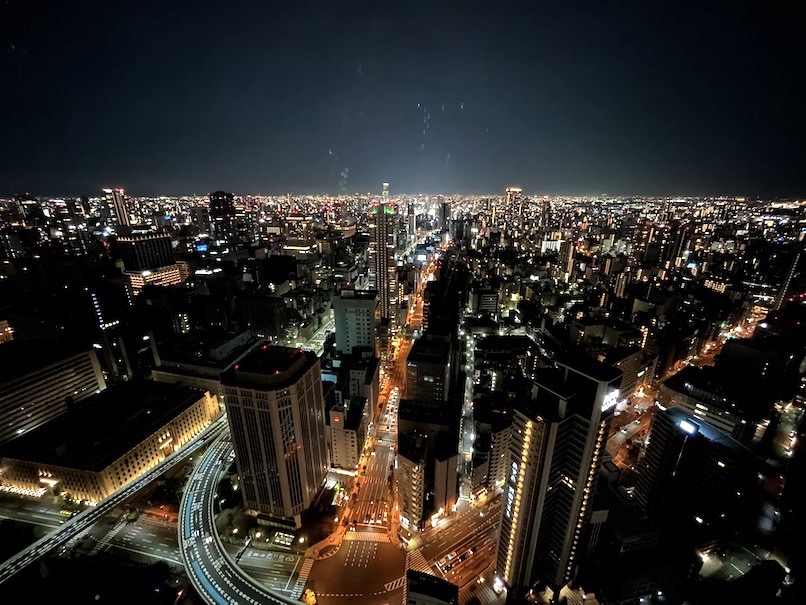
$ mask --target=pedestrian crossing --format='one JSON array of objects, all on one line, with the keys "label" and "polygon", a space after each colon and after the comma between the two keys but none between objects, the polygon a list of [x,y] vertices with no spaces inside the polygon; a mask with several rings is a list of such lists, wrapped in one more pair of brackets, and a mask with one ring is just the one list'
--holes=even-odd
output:
[{"label": "pedestrian crossing", "polygon": [[360,541],[369,542],[390,543],[391,541],[387,533],[373,532],[346,532],[344,539],[346,541]]},{"label": "pedestrian crossing", "polygon": [[296,599],[300,598],[304,590],[311,569],[315,560],[312,558],[306,558],[304,562],[292,591],[292,597]]},{"label": "pedestrian crossing", "polygon": [[393,581],[385,584],[384,583],[384,587],[387,592],[389,592],[397,589],[404,585],[407,577],[403,576]]}]

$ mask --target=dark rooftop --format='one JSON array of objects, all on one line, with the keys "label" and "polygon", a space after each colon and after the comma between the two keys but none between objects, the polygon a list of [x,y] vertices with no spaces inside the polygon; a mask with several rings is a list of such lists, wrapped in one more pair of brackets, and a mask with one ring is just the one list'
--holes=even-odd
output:
[{"label": "dark rooftop", "polygon": [[56,419],[17,438],[0,449],[1,457],[92,471],[101,471],[200,399],[203,391],[179,385],[149,382],[113,386],[74,405]]},{"label": "dark rooftop", "polygon": [[56,362],[86,351],[78,347],[50,341],[32,341],[14,340],[0,346],[0,384],[19,378]]},{"label": "dark rooftop", "polygon": [[458,601],[459,587],[445,580],[429,574],[410,569],[407,572],[408,592],[426,595],[434,598],[451,605],[457,605]]},{"label": "dark rooftop", "polygon": [[442,364],[446,365],[448,363],[450,350],[450,343],[445,341],[437,340],[431,340],[426,338],[422,338],[414,341],[408,356],[408,361],[427,362]]},{"label": "dark rooftop", "polygon": [[398,451],[399,455],[413,462],[421,461],[425,460],[427,449],[428,436],[419,432],[409,432],[407,433],[401,433],[398,438]]},{"label": "dark rooftop", "polygon": [[318,359],[315,353],[301,349],[268,345],[264,344],[251,351],[222,375],[222,383],[235,386],[253,386],[271,389],[283,388],[296,382],[313,364],[318,363]]},{"label": "dark rooftop", "polygon": [[561,366],[565,366],[576,372],[598,381],[610,382],[619,378],[623,374],[620,370],[609,365],[587,357],[582,355],[559,357],[558,362]]},{"label": "dark rooftop", "polygon": [[679,431],[691,434],[690,430],[687,430],[679,423],[686,422],[696,427],[696,433],[700,436],[708,440],[745,455],[753,456],[749,449],[729,435],[723,432],[704,421],[688,413],[684,409],[670,407],[666,409],[663,414],[667,415]]}]

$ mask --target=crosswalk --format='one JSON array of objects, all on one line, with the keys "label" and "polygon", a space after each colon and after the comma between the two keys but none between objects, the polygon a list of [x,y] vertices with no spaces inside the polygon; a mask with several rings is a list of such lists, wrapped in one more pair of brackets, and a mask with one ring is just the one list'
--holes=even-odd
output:
[{"label": "crosswalk", "polygon": [[350,541],[378,542],[381,543],[390,543],[391,541],[387,533],[373,532],[347,532],[343,540]]},{"label": "crosswalk", "polygon": [[306,558],[301,569],[294,586],[292,589],[292,597],[297,599],[301,597],[307,582],[308,576],[315,560],[312,558]]},{"label": "crosswalk", "polygon": [[384,587],[387,592],[389,592],[397,589],[404,585],[407,577],[403,576],[393,581],[385,584],[384,583]]}]

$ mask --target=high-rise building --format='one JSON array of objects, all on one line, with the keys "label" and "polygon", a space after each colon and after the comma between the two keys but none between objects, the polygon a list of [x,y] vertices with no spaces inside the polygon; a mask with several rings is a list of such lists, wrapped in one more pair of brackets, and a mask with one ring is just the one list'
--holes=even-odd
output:
[{"label": "high-rise building", "polygon": [[425,401],[444,401],[448,399],[451,371],[451,343],[444,340],[434,340],[425,338],[416,339],[409,352],[406,367],[406,398]]},{"label": "high-rise building", "polygon": [[776,296],[771,310],[779,310],[785,300],[793,279],[797,271],[801,259],[803,255],[803,248],[804,244],[803,235],[801,232],[801,241],[797,244],[798,248],[794,254],[792,261]]},{"label": "high-rise building", "polygon": [[416,225],[416,215],[415,204],[412,200],[408,204],[407,227],[409,241],[413,241],[416,237],[417,230]]},{"label": "high-rise building", "polygon": [[541,579],[556,587],[564,585],[573,575],[577,558],[581,551],[599,469],[607,437],[609,418],[618,400],[622,372],[603,363],[582,358],[576,358],[538,372],[530,400],[517,405],[512,417],[497,560],[497,575],[518,594]]},{"label": "high-rise building", "polygon": [[733,438],[680,408],[669,408],[656,415],[645,456],[641,460],[634,498],[650,511],[670,513],[695,529],[699,526],[709,534],[734,523],[747,500],[756,471],[753,453]]},{"label": "high-rise building", "polygon": [[380,203],[372,210],[370,251],[370,287],[378,291],[379,308],[382,327],[391,331],[395,330],[397,323],[398,300],[397,269],[395,259],[396,237],[396,230],[395,226],[396,218],[394,207],[387,202],[389,198],[388,183],[384,183],[383,195]]},{"label": "high-rise building", "polygon": [[400,510],[399,521],[402,528],[408,531],[417,531],[423,518],[426,493],[426,487],[425,483],[427,458],[427,436],[420,433],[404,433],[399,435],[398,440],[397,464],[396,477]]},{"label": "high-rise building", "polygon": [[558,269],[561,277],[567,281],[573,271],[575,256],[575,249],[574,242],[570,240],[561,241],[558,261],[559,265]]},{"label": "high-rise building", "polygon": [[123,188],[103,188],[104,198],[103,216],[110,224],[124,226],[131,226],[131,218],[130,213]]},{"label": "high-rise building", "polygon": [[212,220],[213,228],[216,237],[223,240],[227,240],[234,235],[235,228],[235,220],[236,212],[234,202],[234,194],[222,191],[218,191],[210,194],[210,216]]},{"label": "high-rise building", "polygon": [[522,189],[517,187],[510,187],[506,189],[506,211],[511,216],[513,215],[522,218],[523,214],[524,199],[522,193]]},{"label": "high-rise building", "polygon": [[378,301],[378,292],[373,290],[353,290],[343,289],[338,297],[333,300],[336,334],[336,346],[339,351],[346,354],[352,354],[358,347],[362,352],[374,355],[375,351],[376,329],[376,309]]},{"label": "high-rise building", "polygon": [[263,345],[248,354],[222,375],[226,409],[234,446],[245,506],[276,518],[291,519],[299,526],[301,514],[310,506],[321,487],[330,465],[326,434],[326,421],[319,360],[314,353],[292,348]]},{"label": "high-rise building", "polygon": [[438,226],[439,230],[443,231],[448,229],[448,221],[450,217],[450,206],[448,202],[445,202],[441,195],[439,197],[439,201],[437,209],[438,217]]},{"label": "high-rise building", "polygon": [[69,403],[78,401],[106,388],[106,384],[94,350],[75,351],[61,350],[50,342],[14,341],[0,346],[0,443],[22,435],[42,425],[67,411]]}]

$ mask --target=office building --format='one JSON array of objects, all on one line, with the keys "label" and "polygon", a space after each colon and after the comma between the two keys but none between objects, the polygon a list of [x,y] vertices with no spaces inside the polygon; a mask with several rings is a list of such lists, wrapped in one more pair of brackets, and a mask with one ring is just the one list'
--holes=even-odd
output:
[{"label": "office building", "polygon": [[406,367],[406,397],[413,400],[434,401],[444,401],[448,399],[451,372],[451,342],[422,338],[415,341],[409,352]]},{"label": "office building", "polygon": [[569,240],[565,240],[561,242],[560,247],[558,261],[558,269],[559,273],[558,277],[560,277],[566,281],[568,281],[573,271],[575,256],[575,249],[574,242]]},{"label": "office building", "polygon": [[0,443],[19,437],[65,413],[70,405],[106,388],[106,384],[94,350],[75,351],[56,346],[51,342],[17,341],[0,345]]},{"label": "office building", "polygon": [[129,227],[132,223],[130,213],[123,188],[103,188],[104,198],[104,204],[102,208],[102,216],[112,225],[124,226]]},{"label": "office building", "polygon": [[223,405],[224,397],[224,389],[221,383],[221,375],[261,342],[247,331],[229,332],[219,329],[209,329],[204,331],[196,330],[163,340],[159,342],[156,366],[151,371],[152,380],[165,383],[179,383],[193,388],[210,391]]},{"label": "office building", "polygon": [[450,207],[449,203],[445,202],[440,196],[437,209],[438,218],[437,222],[439,231],[444,231],[448,229],[449,225],[450,211]]},{"label": "office building", "polygon": [[115,256],[121,259],[126,271],[135,272],[141,272],[171,265],[175,263],[175,258],[170,235],[162,233],[155,233],[151,234],[137,234],[117,237],[113,247]]},{"label": "office building", "polygon": [[319,361],[314,353],[291,348],[263,345],[248,354],[222,375],[226,407],[245,506],[277,519],[294,519],[295,526],[299,526],[301,515],[310,505],[321,487],[330,465],[326,434],[327,430]]},{"label": "office building", "polygon": [[373,290],[353,290],[343,289],[338,297],[333,299],[333,307],[335,319],[336,343],[337,350],[345,354],[351,354],[357,350],[364,354],[374,355],[376,348],[376,311],[378,299],[378,292]]},{"label": "office building", "polygon": [[0,448],[0,482],[6,490],[40,496],[51,490],[76,500],[98,502],[148,471],[175,452],[206,428],[220,413],[216,397],[207,392],[181,386],[146,382],[115,386],[77,403],[59,417]]},{"label": "office building", "polygon": [[217,239],[226,241],[234,235],[235,229],[235,219],[236,213],[233,194],[222,191],[218,191],[210,194],[210,216],[212,223],[214,233]]},{"label": "office building", "polygon": [[558,589],[573,577],[578,554],[582,553],[585,530],[591,509],[595,486],[607,437],[609,418],[618,400],[621,372],[603,363],[583,358],[575,358],[538,371],[530,399],[519,402],[513,412],[508,451],[496,570],[498,576],[518,594],[541,580]]},{"label": "office building", "polygon": [[344,401],[342,405],[335,405],[328,411],[330,433],[331,459],[333,466],[350,470],[357,469],[362,451],[367,435],[370,417],[367,407],[367,399],[360,397],[354,397]]},{"label": "office building", "polygon": [[426,489],[425,485],[427,441],[428,437],[419,433],[401,433],[398,438],[397,465],[395,476],[397,484],[398,500],[400,509],[399,520],[401,529],[411,532],[420,530],[424,514]]},{"label": "office building", "polygon": [[645,456],[641,460],[635,492],[636,500],[649,510],[686,510],[691,512],[691,520],[702,519],[698,524],[724,523],[728,515],[736,513],[742,501],[740,494],[755,474],[754,456],[749,449],[725,433],[680,408],[669,408],[658,413],[654,420]]}]

